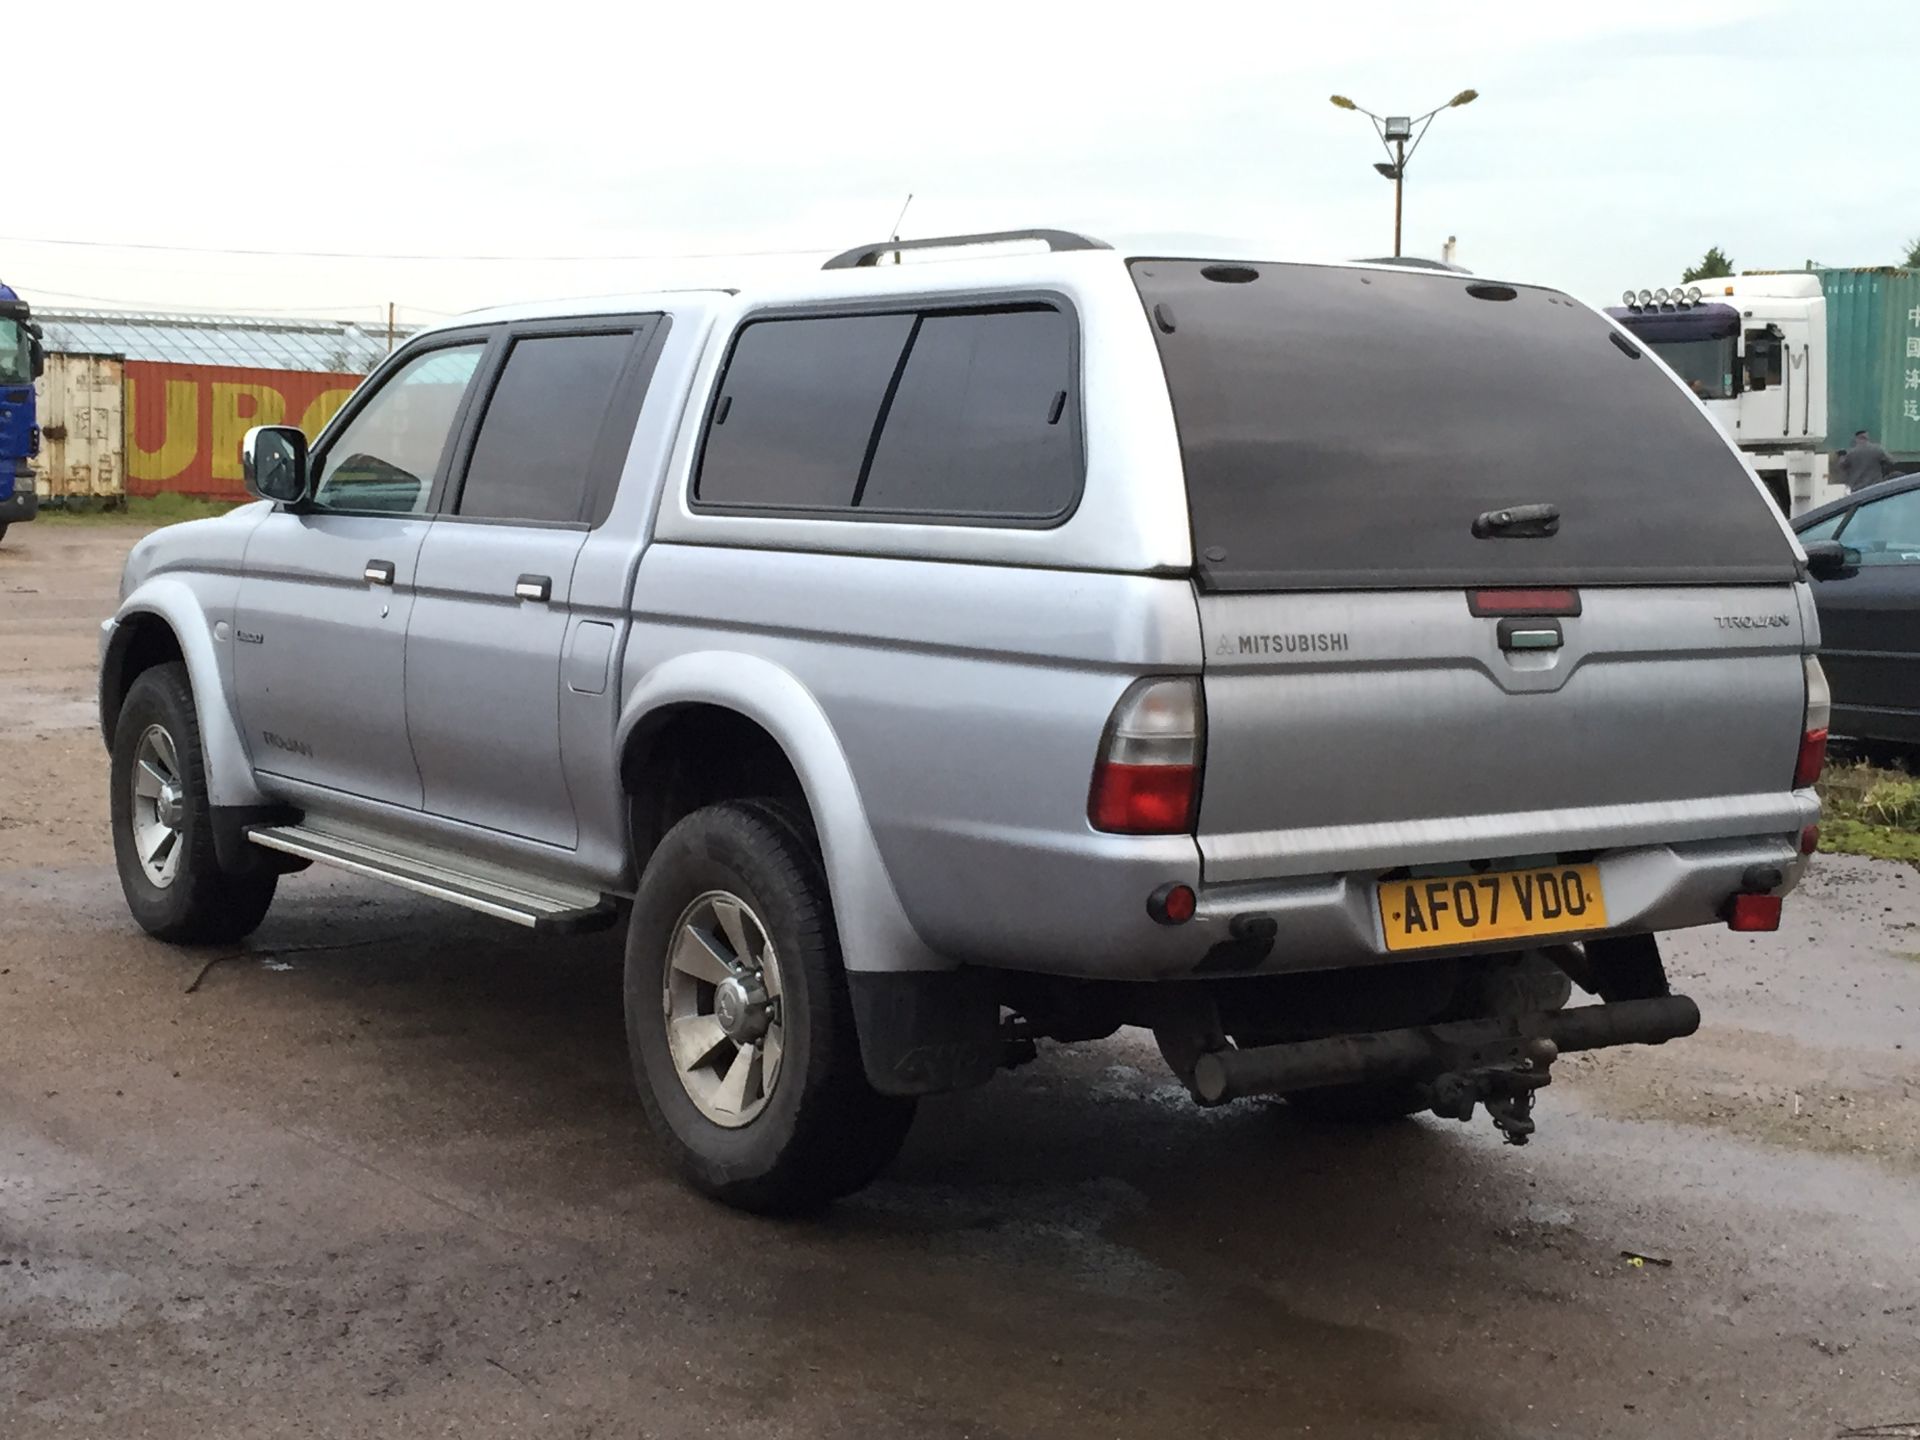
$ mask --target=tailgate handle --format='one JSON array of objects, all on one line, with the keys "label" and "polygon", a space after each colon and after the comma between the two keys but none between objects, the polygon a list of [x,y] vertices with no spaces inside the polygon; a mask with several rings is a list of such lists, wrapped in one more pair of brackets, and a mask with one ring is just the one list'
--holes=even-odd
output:
[{"label": "tailgate handle", "polygon": [[1543,503],[1512,506],[1483,512],[1473,521],[1472,534],[1477,538],[1547,538],[1556,534],[1560,524],[1560,513],[1555,505]]},{"label": "tailgate handle", "polygon": [[1498,623],[1498,636],[1500,647],[1506,651],[1550,650],[1560,648],[1564,642],[1559,620],[1548,617],[1518,618],[1509,617]]}]

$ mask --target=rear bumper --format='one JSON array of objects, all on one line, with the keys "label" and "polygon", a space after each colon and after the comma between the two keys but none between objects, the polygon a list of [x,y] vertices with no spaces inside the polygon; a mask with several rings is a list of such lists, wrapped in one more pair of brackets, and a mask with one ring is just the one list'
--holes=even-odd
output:
[{"label": "rear bumper", "polygon": [[[1087,978],[1144,981],[1267,974],[1385,964],[1449,953],[1447,949],[1388,951],[1384,941],[1375,888],[1381,871],[1202,885],[1195,919],[1184,926],[1160,928],[1145,945],[1117,945],[1095,957],[1080,949],[1034,953],[1016,968]],[[1778,870],[1783,880],[1776,894],[1792,890],[1805,871],[1795,832],[1635,846],[1600,852],[1594,859],[1600,870],[1608,919],[1605,928],[1457,947],[1450,953],[1516,952],[1543,944],[1575,942],[1605,934],[1645,933],[1724,923],[1724,908],[1755,866]],[[1798,798],[1802,826],[1818,819],[1818,804],[1809,792]]]},{"label": "rear bumper", "polygon": [[[1597,857],[1610,923],[1602,930],[1457,948],[1473,951],[1526,949],[1538,944],[1580,940],[1602,934],[1656,932],[1724,922],[1723,908],[1755,865],[1778,869],[1783,878],[1781,894],[1797,885],[1806,865],[1794,840],[1784,836],[1760,836],[1741,839],[1687,842],[1606,852]],[[1277,937],[1269,955],[1250,970],[1235,967],[1232,956],[1214,955],[1208,967],[1213,973],[1258,973],[1382,963],[1447,952],[1443,950],[1389,952],[1384,945],[1375,892],[1376,875],[1365,873],[1301,880],[1243,883],[1202,889],[1197,919],[1227,937],[1237,916],[1268,915],[1277,923]],[[1812,823],[1818,812],[1810,807],[1806,823]]]}]

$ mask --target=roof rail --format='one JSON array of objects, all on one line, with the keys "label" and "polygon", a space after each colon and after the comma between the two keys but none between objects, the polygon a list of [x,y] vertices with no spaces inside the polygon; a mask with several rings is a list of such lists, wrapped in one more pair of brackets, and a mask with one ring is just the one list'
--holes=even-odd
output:
[{"label": "roof rail", "polygon": [[1111,250],[1111,244],[1072,232],[1054,229],[1019,229],[1006,231],[879,242],[850,249],[829,259],[822,268],[826,270],[873,267],[884,253],[907,250],[955,248],[1024,240],[1045,240],[1051,252]]}]

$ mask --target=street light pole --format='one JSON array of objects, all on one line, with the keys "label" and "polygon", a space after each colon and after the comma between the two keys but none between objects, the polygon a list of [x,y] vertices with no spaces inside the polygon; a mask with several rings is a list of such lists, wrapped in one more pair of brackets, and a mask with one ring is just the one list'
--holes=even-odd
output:
[{"label": "street light pole", "polygon": [[1388,162],[1376,162],[1374,167],[1379,174],[1395,183],[1394,257],[1402,255],[1403,195],[1405,169],[1435,117],[1443,110],[1469,104],[1479,96],[1476,90],[1466,88],[1445,104],[1418,117],[1396,116],[1383,117],[1361,107],[1345,96],[1335,95],[1329,98],[1335,107],[1365,114],[1373,124],[1390,158]]},{"label": "street light pole", "polygon": [[1397,259],[1402,253],[1403,197],[1405,159],[1405,141],[1396,139],[1394,168],[1395,202],[1393,254]]}]

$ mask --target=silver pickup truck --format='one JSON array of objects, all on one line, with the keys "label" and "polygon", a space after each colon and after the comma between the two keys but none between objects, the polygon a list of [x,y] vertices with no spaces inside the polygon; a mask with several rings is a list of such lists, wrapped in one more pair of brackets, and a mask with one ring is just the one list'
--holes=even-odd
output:
[{"label": "silver pickup truck", "polygon": [[897,1151],[918,1095],[972,1086],[1054,1042],[1144,1025],[1199,1103],[1270,1094],[1343,1118],[1486,1112],[1518,1142],[1557,1053],[1685,1036],[1700,1017],[1666,982],[1655,933],[1699,924],[1770,931],[1813,846],[1827,707],[1805,556],[1735,451],[1669,371],[1602,315],[1554,290],[1413,267],[1137,256],[1061,231],[866,246],[776,284],[492,310],[414,337],[367,380],[315,444],[280,426],[249,434],[243,464],[258,504],[153,534],[134,547],[103,643],[100,691],[118,868],[134,919],[162,940],[228,943],[259,925],[284,873],[333,864],[543,932],[626,925],[626,1018],[639,1094],[662,1141],[698,1187],[747,1209],[806,1208],[866,1184]]}]

